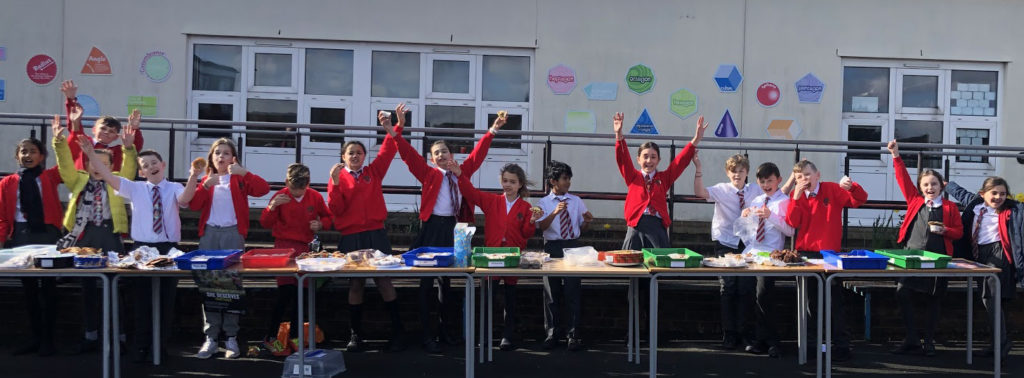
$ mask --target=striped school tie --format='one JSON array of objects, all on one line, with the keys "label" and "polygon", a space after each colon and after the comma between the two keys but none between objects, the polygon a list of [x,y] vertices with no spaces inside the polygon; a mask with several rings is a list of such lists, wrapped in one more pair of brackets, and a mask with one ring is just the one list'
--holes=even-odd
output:
[{"label": "striped school tie", "polygon": [[763,242],[765,237],[765,218],[761,217],[758,217],[758,224],[756,232],[756,241],[759,243]]},{"label": "striped school tie", "polygon": [[982,221],[983,216],[986,214],[987,208],[983,206],[980,210],[976,217],[975,223],[972,235],[972,253],[975,260],[977,260],[979,256],[979,244],[978,239],[980,232],[980,228]]},{"label": "striped school tie", "polygon": [[739,200],[739,208],[740,210],[744,209],[746,204],[745,201],[745,195],[742,189],[737,192]]},{"label": "striped school tie", "polygon": [[[569,217],[568,212],[568,204],[560,215],[560,235],[563,239],[567,240],[572,239],[572,231]],[[565,203],[567,200],[567,198],[558,198],[557,200],[561,203]]]},{"label": "striped school tie", "polygon": [[152,189],[152,196],[153,220],[152,229],[154,233],[159,234],[164,234],[164,228],[162,216],[162,198],[158,187],[155,185]]},{"label": "striped school tie", "polygon": [[459,195],[459,188],[457,182],[453,173],[449,171],[445,175],[447,180],[449,184],[451,203],[452,203],[453,214],[458,218],[460,210]]}]

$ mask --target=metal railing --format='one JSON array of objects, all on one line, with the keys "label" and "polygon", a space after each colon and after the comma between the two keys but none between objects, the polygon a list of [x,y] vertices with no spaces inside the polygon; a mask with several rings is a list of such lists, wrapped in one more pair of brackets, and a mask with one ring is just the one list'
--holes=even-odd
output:
[{"label": "metal railing", "polygon": [[[320,124],[144,118],[143,123],[153,126],[140,127],[146,131],[163,131],[168,133],[168,180],[177,181],[174,175],[176,145],[178,133],[198,133],[229,136],[237,134],[269,136],[279,135],[284,140],[294,139],[295,162],[302,162],[304,137],[379,138],[380,126],[344,126],[332,124]],[[888,154],[885,142],[828,141],[824,140],[789,140],[758,138],[728,138],[704,137],[699,148],[703,150],[723,150],[762,151],[793,152],[794,162],[800,161],[802,153],[844,153],[843,174],[850,175],[850,154]],[[942,161],[944,177],[948,179],[951,167],[950,157],[967,156],[1016,159],[1017,163],[1024,164],[1024,147],[955,145],[924,143],[900,143],[901,155],[916,155],[919,170],[926,156],[946,157]],[[614,133],[576,133],[537,131],[502,130],[494,143],[506,142],[543,145],[543,161],[546,166],[552,159],[552,152],[555,146],[614,146]],[[445,134],[444,140],[475,142],[477,134],[484,134],[486,130],[472,129],[404,127],[404,131],[422,133],[422,135],[406,135],[405,139],[424,140],[420,155],[425,154],[430,140],[443,138],[432,138],[430,134]],[[52,115],[42,114],[0,113],[0,124],[5,125],[30,127],[30,136],[35,137],[45,140]],[[671,157],[690,141],[690,136],[644,135],[633,137],[634,141],[626,141],[631,148],[641,145],[636,139],[666,142]],[[674,219],[675,203],[708,203],[693,195],[678,195],[673,185],[667,197],[670,215]],[[602,200],[625,200],[625,194],[618,192],[572,191],[583,199]],[[900,210],[907,208],[904,201],[869,200],[861,209]],[[421,186],[383,186],[384,194],[421,195]],[[541,190],[531,191],[532,195],[546,195],[548,188],[546,179]],[[246,146],[238,135],[237,142],[240,156]],[[201,126],[233,127],[231,129],[210,129]],[[847,237],[847,229],[844,222],[844,245]],[[277,187],[283,186],[283,182],[270,182]],[[83,120],[94,120],[98,117],[83,117]],[[848,209],[844,214],[844,221],[848,221]],[[319,191],[326,188],[314,185]],[[247,129],[233,129],[240,125]]]}]

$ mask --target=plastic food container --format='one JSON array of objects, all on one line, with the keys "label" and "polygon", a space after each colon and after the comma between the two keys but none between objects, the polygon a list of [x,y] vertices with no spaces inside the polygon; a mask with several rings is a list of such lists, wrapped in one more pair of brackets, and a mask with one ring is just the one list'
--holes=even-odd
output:
[{"label": "plastic food container", "polygon": [[237,263],[242,253],[242,250],[198,250],[187,253],[174,259],[177,265],[179,270],[221,270]]},{"label": "plastic food container", "polygon": [[74,262],[74,267],[80,269],[96,269],[103,268],[107,267],[108,257],[104,255],[88,255],[86,256],[74,256],[73,260]]},{"label": "plastic food container", "polygon": [[299,270],[313,272],[321,272],[341,270],[348,261],[344,258],[307,258],[305,259],[299,259],[295,260]]},{"label": "plastic food container", "polygon": [[[402,254],[402,258],[406,266],[415,267],[447,267],[453,265],[454,261],[454,247],[420,247]],[[421,254],[432,254],[429,256],[421,256]]]},{"label": "plastic food container", "polygon": [[896,266],[907,269],[945,269],[952,258],[949,256],[922,250],[876,250],[876,253],[890,258],[888,262]]},{"label": "plastic food container", "polygon": [[[490,268],[513,268],[519,266],[520,258],[520,249],[517,247],[474,247],[471,259],[473,267]],[[511,254],[499,259],[490,258],[489,254]]]},{"label": "plastic food container", "polygon": [[45,254],[57,254],[59,253],[55,245],[39,244],[32,244],[11,248],[15,251],[25,252],[29,252],[34,255]]},{"label": "plastic food container", "polygon": [[[646,248],[642,250],[645,262],[650,266],[668,268],[693,268],[700,267],[703,259],[702,255],[687,248]],[[682,255],[682,259],[678,257],[674,255]]]},{"label": "plastic food container", "polygon": [[280,268],[288,266],[290,261],[294,259],[297,254],[293,248],[285,249],[253,249],[243,254],[240,259],[243,267],[248,269],[269,268]]},{"label": "plastic food container", "polygon": [[844,253],[827,250],[820,251],[825,262],[838,268],[846,270],[856,270],[860,269],[867,270],[877,270],[886,269],[889,259],[888,257],[866,250],[854,250]]},{"label": "plastic food container", "polygon": [[32,264],[32,259],[27,251],[21,251],[13,249],[4,249],[0,251],[0,269],[22,269],[30,267]]},{"label": "plastic food container", "polygon": [[299,362],[300,358],[299,354],[295,353],[286,358],[282,375],[282,378],[303,378],[307,377],[320,378],[329,378],[346,371],[346,368],[343,357],[342,352],[334,350],[326,350],[317,349],[305,351],[304,361],[301,367]]},{"label": "plastic food container", "polygon": [[593,247],[585,246],[586,247],[568,248],[563,249],[564,259],[564,264],[567,266],[599,266],[600,262],[598,258],[599,253]]},{"label": "plastic food container", "polygon": [[52,253],[54,254],[46,253],[48,254],[36,255],[33,259],[35,268],[50,269],[71,268],[74,264],[74,254],[62,254]]}]

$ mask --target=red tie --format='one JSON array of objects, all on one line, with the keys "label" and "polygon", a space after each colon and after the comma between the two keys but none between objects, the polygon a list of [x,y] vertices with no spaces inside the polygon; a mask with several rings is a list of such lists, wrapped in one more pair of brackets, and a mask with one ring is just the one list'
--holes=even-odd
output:
[{"label": "red tie", "polygon": [[976,217],[975,224],[972,235],[973,245],[972,251],[974,259],[977,260],[979,256],[979,243],[978,239],[983,216],[986,215],[987,207],[983,206],[978,213]]},{"label": "red tie", "polygon": [[742,189],[741,189],[737,192],[739,199],[739,209],[742,211],[745,207],[745,197],[744,193]]},{"label": "red tie", "polygon": [[653,187],[652,182],[653,184],[652,175],[645,175],[645,189],[648,195],[648,203],[646,211],[652,215],[656,215],[657,214],[652,205],[652,191]]},{"label": "red tie", "polygon": [[152,190],[153,223],[152,228],[153,232],[159,235],[164,233],[162,214],[162,199],[158,187],[154,186]]},{"label": "red tie", "polygon": [[449,185],[451,202],[453,207],[453,213],[456,217],[459,216],[460,207],[459,198],[459,190],[458,185],[453,173],[449,171],[445,176],[448,181]]},{"label": "red tie", "polygon": [[[560,234],[563,240],[570,240],[572,235],[572,231],[570,223],[570,218],[568,214],[568,205],[560,215]],[[567,198],[558,198],[557,200],[561,203],[565,203],[567,200]]]},{"label": "red tie", "polygon": [[[764,241],[765,235],[765,218],[761,217],[758,217],[758,225],[756,233],[756,239],[758,243],[760,243]],[[765,203],[765,207],[766,209],[766,205]]]},{"label": "red tie", "polygon": [[356,171],[350,171],[350,173],[354,179],[354,181],[358,181],[359,177],[361,176],[362,170],[363,169],[360,169]]}]

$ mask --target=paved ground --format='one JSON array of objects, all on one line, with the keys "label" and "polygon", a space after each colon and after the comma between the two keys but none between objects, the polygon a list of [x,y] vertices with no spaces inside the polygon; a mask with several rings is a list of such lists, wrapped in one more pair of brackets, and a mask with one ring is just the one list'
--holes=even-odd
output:
[{"label": "paved ground", "polygon": [[[625,362],[625,345],[618,343],[602,343],[589,346],[587,351],[573,353],[561,349],[550,351],[543,350],[538,343],[530,340],[517,352],[494,351],[494,362],[477,366],[477,377],[641,377],[647,374],[646,352],[641,366]],[[659,376],[738,377],[743,376],[781,377],[814,376],[814,360],[804,367],[796,364],[795,344],[785,344],[787,354],[780,360],[737,352],[726,353],[716,350],[714,342],[671,342],[659,352]],[[975,365],[966,365],[963,345],[940,345],[936,357],[910,356],[895,356],[888,353],[889,345],[855,343],[855,355],[851,361],[835,364],[834,375],[838,377],[880,377],[903,376],[954,377],[991,377],[992,359],[976,359]],[[224,359],[198,360],[192,356],[199,346],[173,343],[163,366],[142,365],[124,362],[122,377],[280,377],[284,359]],[[375,349],[365,353],[345,355],[348,371],[337,377],[463,377],[465,359],[460,348],[450,347],[443,355],[428,355],[416,347],[400,353],[385,353]],[[73,356],[62,354],[45,358],[34,356],[10,357],[10,346],[0,349],[0,377],[96,377],[101,375],[99,355]],[[1004,367],[1003,377],[1019,377],[1024,370],[1024,345],[1019,342]],[[340,346],[340,341],[332,341],[329,345]],[[380,347],[382,343],[370,345]]]}]

